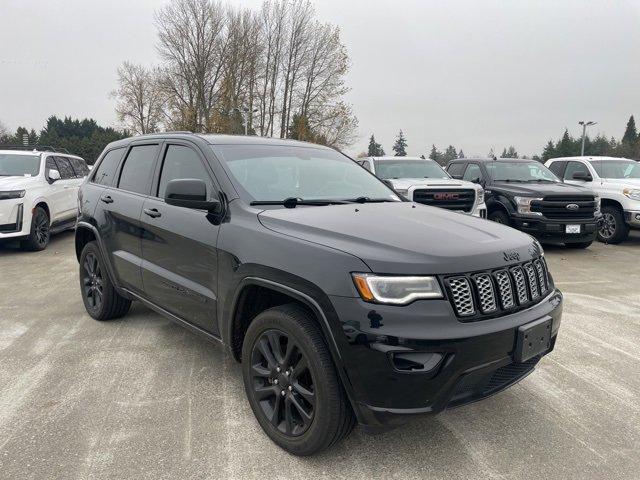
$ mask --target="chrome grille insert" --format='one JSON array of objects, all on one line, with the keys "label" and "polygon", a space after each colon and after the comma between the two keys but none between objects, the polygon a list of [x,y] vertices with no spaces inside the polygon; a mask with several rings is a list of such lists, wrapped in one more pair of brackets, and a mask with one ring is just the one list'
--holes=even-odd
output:
[{"label": "chrome grille insert", "polygon": [[495,273],[495,277],[497,282],[499,295],[503,309],[509,309],[515,307],[515,301],[511,282],[509,274],[506,270],[502,270]]},{"label": "chrome grille insert", "polygon": [[495,312],[497,309],[497,304],[495,296],[494,286],[490,274],[479,274],[474,277],[480,304],[479,305],[481,312],[486,314]]},{"label": "chrome grille insert", "polygon": [[526,284],[524,276],[524,272],[520,266],[516,266],[511,268],[510,270],[514,280],[517,295],[518,303],[521,305],[527,303],[529,299],[528,297]]},{"label": "chrome grille insert", "polygon": [[546,292],[548,288],[547,279],[545,274],[544,267],[541,260],[534,260],[534,263],[537,274],[541,293]]},{"label": "chrome grille insert", "polygon": [[449,279],[449,286],[451,293],[454,306],[459,316],[469,316],[475,314],[475,309],[471,289],[470,283],[466,277],[456,277]]},{"label": "chrome grille insert", "polygon": [[528,284],[530,289],[531,299],[534,300],[540,296],[540,292],[538,286],[538,281],[534,267],[531,262],[524,265],[524,269],[527,275]]}]

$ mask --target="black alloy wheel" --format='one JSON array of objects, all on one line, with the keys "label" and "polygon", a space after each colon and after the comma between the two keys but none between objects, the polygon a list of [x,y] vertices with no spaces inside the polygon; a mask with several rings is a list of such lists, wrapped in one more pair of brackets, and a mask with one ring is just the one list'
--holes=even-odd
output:
[{"label": "black alloy wheel", "polygon": [[307,431],[314,419],[316,400],[313,376],[309,367],[308,360],[294,339],[283,331],[272,329],[263,333],[254,344],[251,354],[251,366],[253,395],[267,419],[283,434],[294,437],[301,435]]},{"label": "black alloy wheel", "polygon": [[36,211],[36,214],[33,220],[35,224],[35,230],[36,240],[39,245],[44,247],[48,244],[50,236],[49,220],[46,214],[47,213],[40,209]]},{"label": "black alloy wheel", "polygon": [[83,293],[89,306],[94,309],[99,310],[102,308],[104,294],[103,292],[104,284],[104,279],[97,256],[92,253],[88,253],[85,257],[82,266],[82,279]]}]

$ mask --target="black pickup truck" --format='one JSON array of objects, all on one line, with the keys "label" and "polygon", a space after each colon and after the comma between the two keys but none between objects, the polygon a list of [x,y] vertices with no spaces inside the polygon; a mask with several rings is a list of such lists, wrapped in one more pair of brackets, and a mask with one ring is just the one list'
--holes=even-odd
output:
[{"label": "black pickup truck", "polygon": [[557,176],[542,164],[534,160],[505,158],[468,158],[451,161],[446,169],[453,178],[467,180],[481,184],[485,189],[485,200],[487,207],[489,220],[508,225],[534,236],[543,242],[557,242],[571,248],[587,248],[594,240],[597,233],[597,226],[601,219],[599,196],[587,188],[563,183]]}]

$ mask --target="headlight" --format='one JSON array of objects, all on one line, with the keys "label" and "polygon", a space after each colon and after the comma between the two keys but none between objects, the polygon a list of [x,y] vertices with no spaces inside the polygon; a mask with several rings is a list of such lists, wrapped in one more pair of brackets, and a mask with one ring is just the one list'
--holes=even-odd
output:
[{"label": "headlight", "polygon": [[394,191],[398,194],[408,198],[408,189],[394,189]]},{"label": "headlight", "polygon": [[483,189],[479,189],[478,191],[477,189],[477,203],[480,204],[484,202],[484,195],[485,197],[484,191]]},{"label": "headlight", "polygon": [[12,191],[0,191],[0,200],[11,199],[22,198],[25,196],[26,192],[25,190],[16,190]]},{"label": "headlight", "polygon": [[541,198],[525,197],[515,196],[514,199],[516,203],[518,213],[528,215],[542,215],[542,212],[531,212],[531,203],[534,201],[539,201],[544,200]]},{"label": "headlight", "polygon": [[624,188],[623,190],[623,194],[629,198],[640,201],[640,189]]},{"label": "headlight", "polygon": [[595,212],[596,214],[600,213],[601,209],[601,200],[600,196],[596,194],[594,197],[594,200],[596,204],[595,207]]},{"label": "headlight", "polygon": [[404,305],[419,299],[428,299],[443,298],[442,292],[436,278],[432,276],[385,276],[373,274],[361,273],[353,273],[352,276],[356,287],[362,299],[368,302],[373,302],[396,305]]}]

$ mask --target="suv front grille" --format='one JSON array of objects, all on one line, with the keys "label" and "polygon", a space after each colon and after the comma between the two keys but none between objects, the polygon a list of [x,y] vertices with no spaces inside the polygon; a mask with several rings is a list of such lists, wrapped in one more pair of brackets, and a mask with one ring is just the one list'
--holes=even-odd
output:
[{"label": "suv front grille", "polygon": [[448,189],[432,189],[420,188],[413,191],[413,201],[422,204],[458,211],[472,212],[475,201],[475,190],[471,189],[458,189],[454,188]]},{"label": "suv front grille", "polygon": [[525,308],[539,301],[549,291],[550,285],[547,268],[544,259],[540,258],[511,267],[470,274],[446,276],[444,280],[452,305],[458,317],[465,321],[476,321]]},{"label": "suv front grille", "polygon": [[[551,219],[590,219],[594,217],[596,204],[593,196],[559,196],[547,196],[541,201],[533,201],[530,209],[534,212],[540,212],[545,217]],[[571,209],[567,207],[571,205]]]}]

